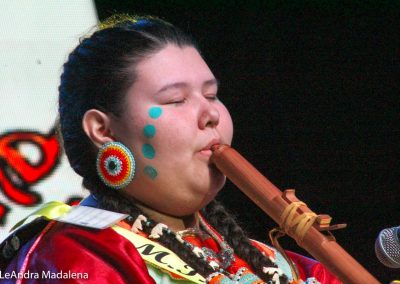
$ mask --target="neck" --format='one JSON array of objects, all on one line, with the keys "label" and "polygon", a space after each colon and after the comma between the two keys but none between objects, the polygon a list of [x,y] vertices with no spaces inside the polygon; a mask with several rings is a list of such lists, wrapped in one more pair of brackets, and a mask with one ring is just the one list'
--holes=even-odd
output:
[{"label": "neck", "polygon": [[176,232],[190,228],[199,228],[199,222],[197,213],[192,214],[187,216],[174,216],[163,213],[155,210],[142,204],[136,204],[143,212],[146,216],[150,218],[154,221],[158,223],[162,223],[168,226],[170,230]]}]

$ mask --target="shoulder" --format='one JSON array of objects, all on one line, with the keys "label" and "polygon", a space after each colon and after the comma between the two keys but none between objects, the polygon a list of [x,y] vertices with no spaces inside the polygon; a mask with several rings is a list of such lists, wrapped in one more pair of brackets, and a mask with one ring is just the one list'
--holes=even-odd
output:
[{"label": "shoulder", "polygon": [[18,256],[9,267],[20,272],[26,271],[42,273],[48,271],[56,273],[61,272],[81,273],[88,277],[85,281],[94,282],[101,279],[103,281],[109,278],[114,283],[154,283],[148,273],[146,265],[134,246],[124,238],[110,228],[101,230],[88,228],[57,222],[51,222],[37,237],[26,245],[20,252]]}]

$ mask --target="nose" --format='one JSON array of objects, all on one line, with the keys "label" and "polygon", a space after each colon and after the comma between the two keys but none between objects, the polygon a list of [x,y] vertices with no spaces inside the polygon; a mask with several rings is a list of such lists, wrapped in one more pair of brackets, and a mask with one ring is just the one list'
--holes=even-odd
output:
[{"label": "nose", "polygon": [[219,124],[220,114],[217,108],[212,104],[215,104],[215,102],[210,102],[205,97],[202,101],[201,106],[199,117],[199,128],[203,130],[204,129],[208,127],[215,127]]}]

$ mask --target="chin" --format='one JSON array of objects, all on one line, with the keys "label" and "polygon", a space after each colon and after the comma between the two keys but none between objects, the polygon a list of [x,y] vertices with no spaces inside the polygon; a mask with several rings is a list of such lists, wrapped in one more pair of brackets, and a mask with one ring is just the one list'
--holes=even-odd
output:
[{"label": "chin", "polygon": [[224,186],[226,181],[226,177],[223,175],[221,175],[221,176],[218,180],[214,179],[211,186],[204,199],[204,203],[202,207],[206,206],[208,203],[212,201],[223,187]]}]

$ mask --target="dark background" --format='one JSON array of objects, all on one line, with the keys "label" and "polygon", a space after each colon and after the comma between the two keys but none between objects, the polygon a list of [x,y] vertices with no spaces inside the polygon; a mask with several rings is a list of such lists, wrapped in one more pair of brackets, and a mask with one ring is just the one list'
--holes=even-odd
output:
[{"label": "dark background", "polygon": [[[279,1],[264,1],[265,3],[246,1],[160,1],[97,1],[96,5],[101,20],[115,13],[144,14],[156,15],[191,33],[197,40],[206,60],[216,76],[221,82],[220,97],[230,111],[235,125],[234,147],[281,189],[296,188],[297,196],[314,211],[331,215],[334,223],[347,223],[349,228],[334,232],[337,242],[383,283],[400,278],[400,270],[386,268],[375,258],[374,243],[380,230],[400,225],[399,200],[399,110],[400,6],[398,1],[349,2],[325,1],[294,1],[283,3]],[[237,217],[250,236],[266,241],[268,230],[276,225],[229,182],[219,197]],[[291,239],[284,239],[284,247],[305,254]]]}]

